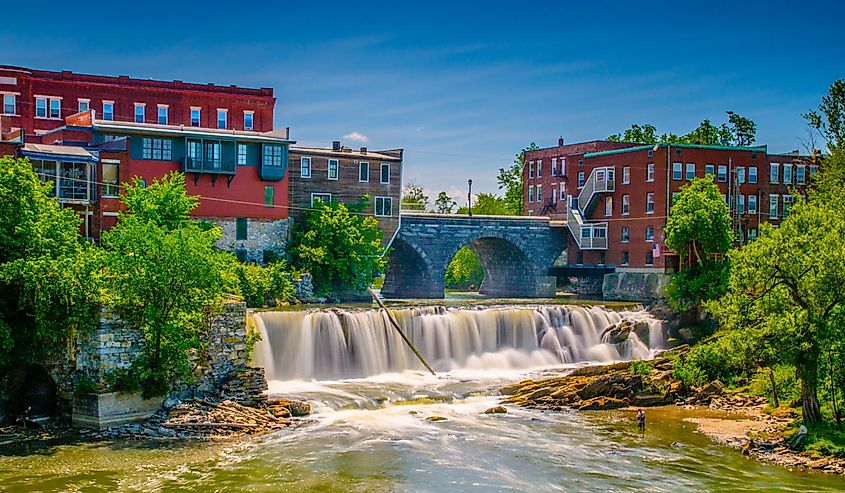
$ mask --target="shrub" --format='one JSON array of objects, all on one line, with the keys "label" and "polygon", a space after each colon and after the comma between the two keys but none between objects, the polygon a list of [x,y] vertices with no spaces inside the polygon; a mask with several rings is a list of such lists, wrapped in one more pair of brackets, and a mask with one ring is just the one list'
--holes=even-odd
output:
[{"label": "shrub", "polygon": [[752,353],[746,341],[742,339],[741,334],[729,333],[721,337],[713,339],[708,342],[695,346],[686,356],[676,359],[673,363],[673,376],[679,379],[687,387],[703,385],[711,380],[719,380],[728,385],[738,378],[746,374],[756,366]]},{"label": "shrub", "polygon": [[632,374],[637,376],[644,377],[648,377],[652,372],[654,368],[654,363],[650,361],[640,360],[636,360],[631,362],[630,370]]},{"label": "shrub", "polygon": [[[771,369],[774,373],[775,385],[781,406],[797,402],[800,398],[800,382],[797,377],[795,368],[789,365],[776,365]],[[774,395],[771,382],[770,369],[766,368],[759,368],[752,378],[749,387],[750,392],[754,394],[767,397],[772,404]]]},{"label": "shrub", "polygon": [[248,307],[255,308],[262,307],[272,304],[275,299],[285,302],[294,301],[295,291],[289,273],[285,270],[286,262],[276,262],[266,267],[250,264],[238,263],[234,270],[239,282],[239,292],[246,302]]}]

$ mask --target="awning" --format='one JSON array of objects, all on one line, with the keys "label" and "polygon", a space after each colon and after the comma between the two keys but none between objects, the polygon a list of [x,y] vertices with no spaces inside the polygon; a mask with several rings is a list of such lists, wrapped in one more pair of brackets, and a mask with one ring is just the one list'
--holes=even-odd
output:
[{"label": "awning", "polygon": [[21,155],[31,158],[45,160],[51,160],[67,162],[90,162],[94,163],[98,162],[98,158],[90,152],[84,148],[76,146],[66,146],[26,143],[21,150]]}]

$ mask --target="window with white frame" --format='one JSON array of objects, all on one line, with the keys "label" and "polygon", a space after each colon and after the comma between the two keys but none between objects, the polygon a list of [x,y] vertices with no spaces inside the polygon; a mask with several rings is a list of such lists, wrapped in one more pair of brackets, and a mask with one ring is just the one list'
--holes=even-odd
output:
[{"label": "window with white frame", "polygon": [[103,101],[102,105],[103,111],[102,115],[103,119],[109,121],[114,120],[114,101]]},{"label": "window with white frame", "polygon": [[741,194],[740,193],[737,197],[737,205],[736,203],[737,210],[739,214],[744,214],[745,212],[745,195]]},{"label": "window with white frame", "polygon": [[102,174],[102,197],[117,197],[119,194],[119,160],[102,160],[101,164]]},{"label": "window with white frame", "polygon": [[630,240],[629,226],[623,226],[621,229],[621,233],[620,242],[624,243],[628,243]]},{"label": "window with white frame", "polygon": [[47,105],[48,107],[47,98],[41,97],[36,98],[35,114],[36,118],[47,118]]},{"label": "window with white frame", "polygon": [[157,123],[161,125],[167,125],[169,120],[169,114],[168,116],[169,108],[167,105],[157,105]]},{"label": "window with white frame", "polygon": [[647,166],[647,174],[646,181],[649,182],[653,182],[655,179],[655,163],[648,163]]},{"label": "window with white frame", "polygon": [[552,158],[551,161],[551,176],[556,176],[557,168],[557,160],[556,158]]},{"label": "window with white frame", "polygon": [[560,175],[565,177],[566,173],[566,158],[561,156],[560,161]]},{"label": "window with white frame", "polygon": [[134,121],[137,123],[145,123],[145,103],[134,103]]},{"label": "window with white frame", "polygon": [[758,182],[758,168],[755,166],[751,166],[753,167],[748,167],[748,183],[753,184],[757,184]]},{"label": "window with white frame", "polygon": [[50,113],[49,117],[52,119],[61,119],[61,98],[50,98]]},{"label": "window with white frame", "polygon": [[793,168],[791,164],[784,164],[783,167],[783,183],[786,184],[792,184],[792,168]]},{"label": "window with white frame", "polygon": [[534,201],[534,185],[529,185],[528,190],[528,201],[529,203],[533,203]]},{"label": "window with white frame", "polygon": [[737,167],[736,171],[737,175],[737,180],[739,184],[744,184],[746,179],[746,171],[745,167],[739,166],[741,167]]},{"label": "window with white frame", "polygon": [[16,95],[7,93],[3,95],[3,114],[8,115],[16,115]]},{"label": "window with white frame", "polygon": [[770,183],[779,183],[779,171],[780,167],[779,163],[770,163],[770,177],[769,179]]},{"label": "window with white frame", "polygon": [[654,212],[654,192],[649,192],[651,193],[647,193],[646,202],[646,214],[653,214]]},{"label": "window with white frame", "polygon": [[250,131],[254,129],[254,111],[244,111],[244,130]]},{"label": "window with white frame", "polygon": [[717,179],[718,181],[723,183],[727,182],[727,166],[725,165],[718,165]]},{"label": "window with white frame", "polygon": [[338,180],[339,174],[339,163],[338,159],[328,159],[328,180]]},{"label": "window with white frame", "polygon": [[[284,163],[284,148],[282,145],[274,144],[264,144],[263,149],[262,164],[266,167],[281,167]],[[310,170],[309,175],[310,177]]]},{"label": "window with white frame", "polygon": [[626,194],[622,196],[622,207],[621,214],[624,215],[629,215],[630,211],[630,196]]},{"label": "window with white frame", "polygon": [[715,173],[715,165],[713,164],[706,164],[705,167],[705,175],[709,174],[710,175],[712,176],[715,181],[716,176]]},{"label": "window with white frame", "polygon": [[237,143],[237,165],[241,166],[245,166],[248,164],[247,151],[247,145],[242,143]]},{"label": "window with white frame", "polygon": [[682,171],[683,163],[678,162],[674,162],[673,164],[672,171],[672,176],[673,180],[678,181],[682,180],[683,176]]},{"label": "window with white frame", "polygon": [[542,160],[538,160],[536,163],[536,176],[537,178],[541,178],[542,174]]},{"label": "window with white frame", "polygon": [[622,168],[622,184],[629,184],[630,182],[630,166],[626,166]]},{"label": "window with white frame", "polygon": [[608,195],[605,199],[605,216],[612,216],[613,212],[613,197]]},{"label": "window with white frame", "polygon": [[543,185],[539,184],[536,187],[536,202],[538,203],[542,203],[542,186]]},{"label": "window with white frame", "polygon": [[228,126],[228,109],[217,109],[217,129],[226,129]]},{"label": "window with white frame", "polygon": [[686,180],[689,181],[695,178],[696,171],[696,167],[695,163],[687,163],[686,166]]},{"label": "window with white frame", "polygon": [[789,214],[789,211],[794,202],[794,197],[788,194],[783,196],[783,219],[787,218]]},{"label": "window with white frame", "polygon": [[585,171],[584,173],[583,171],[578,173],[578,179],[577,177],[578,185],[577,183],[578,188],[582,188],[584,186],[585,182]]},{"label": "window with white frame", "polygon": [[168,139],[152,138],[142,138],[142,158],[148,160],[155,160],[172,161],[172,140]]},{"label": "window with white frame", "polygon": [[748,241],[752,241],[756,239],[758,234],[758,232],[756,228],[749,228],[747,231],[747,239]]},{"label": "window with white frame", "polygon": [[757,196],[755,195],[748,195],[748,213],[751,214],[756,214],[757,212]]},{"label": "window with white frame", "polygon": [[811,177],[816,174],[816,173],[818,170],[818,166],[816,165],[809,165],[808,169],[809,171],[809,176]]},{"label": "window with white frame", "polygon": [[380,167],[380,184],[386,184],[390,183],[390,163],[382,163]]},{"label": "window with white frame", "polygon": [[796,166],[795,173],[795,180],[796,184],[805,184],[806,180],[806,170],[804,164],[800,164]]},{"label": "window with white frame", "polygon": [[384,217],[388,216],[392,216],[392,197],[375,197],[375,215]]},{"label": "window with white frame", "polygon": [[90,107],[90,100],[88,99],[84,99],[80,98],[79,100],[78,98],[78,112],[84,112],[89,111]]},{"label": "window with white frame", "polygon": [[645,263],[646,266],[652,266],[654,262],[654,255],[653,251],[649,250],[646,254]]},{"label": "window with white frame", "polygon": [[646,241],[650,242],[654,241],[654,227],[652,226],[648,226],[646,230]]},{"label": "window with white frame", "polygon": [[311,178],[311,157],[301,157],[301,177],[306,178]]},{"label": "window with white frame", "polygon": [[528,166],[528,178],[534,178],[534,163],[533,161],[529,161]]},{"label": "window with white frame", "polygon": [[190,126],[195,127],[199,127],[201,123],[201,108],[197,107],[190,107]]},{"label": "window with white frame", "polygon": [[629,265],[629,251],[623,251],[621,255],[621,261],[620,265],[625,266]]},{"label": "window with white frame", "polygon": [[779,194],[769,194],[769,218],[774,219],[778,218],[779,198]]},{"label": "window with white frame", "polygon": [[317,206],[320,204],[329,204],[332,200],[332,195],[329,193],[311,193],[311,207]]},{"label": "window with white frame", "polygon": [[369,162],[359,162],[359,182],[369,182]]}]

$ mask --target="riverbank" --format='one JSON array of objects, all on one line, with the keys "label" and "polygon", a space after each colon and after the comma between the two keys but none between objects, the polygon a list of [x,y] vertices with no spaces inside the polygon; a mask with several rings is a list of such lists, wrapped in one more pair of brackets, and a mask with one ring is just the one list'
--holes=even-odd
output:
[{"label": "riverbank", "polygon": [[[682,418],[697,425],[697,431],[718,443],[742,450],[745,455],[791,468],[805,468],[829,473],[845,475],[845,459],[833,457],[819,457],[793,450],[787,446],[788,430],[796,418],[789,413],[775,414],[764,412],[767,402],[766,398],[728,390],[717,380],[701,388],[689,389],[672,376],[672,362],[669,358],[661,357],[649,362],[636,361],[597,366],[585,366],[562,376],[536,380],[527,380],[501,388],[503,402],[527,408],[548,411],[563,411],[569,409],[584,411],[607,410],[628,410],[632,424],[635,423],[635,409],[659,406],[679,406],[692,411],[697,409],[722,412],[715,416],[711,414]],[[681,353],[689,348],[677,348]]]}]

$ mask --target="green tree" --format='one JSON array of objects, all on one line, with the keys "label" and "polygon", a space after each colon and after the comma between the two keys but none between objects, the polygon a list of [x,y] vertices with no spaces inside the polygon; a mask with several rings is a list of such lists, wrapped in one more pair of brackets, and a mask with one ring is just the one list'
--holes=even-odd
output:
[{"label": "green tree", "polygon": [[435,208],[435,212],[439,214],[451,214],[454,208],[457,204],[445,191],[441,191],[436,199],[434,204]]},{"label": "green tree", "polygon": [[845,145],[845,79],[839,79],[831,84],[829,88],[828,94],[822,97],[822,101],[817,110],[811,110],[803,115],[811,127],[818,131],[826,141],[831,150]]},{"label": "green tree", "polygon": [[385,272],[387,262],[381,245],[382,233],[375,218],[358,214],[352,214],[344,204],[322,204],[320,210],[307,212],[302,226],[295,231],[290,251],[295,266],[312,274],[315,291],[319,294],[335,294],[348,290],[360,291],[366,289],[375,277]]},{"label": "green tree", "polygon": [[729,110],[727,123],[723,123],[717,126],[708,119],[703,120],[695,129],[685,134],[679,135],[672,133],[664,133],[658,136],[656,126],[649,124],[634,124],[623,132],[609,136],[606,140],[616,142],[622,142],[646,144],[690,144],[713,145],[728,145],[747,146],[753,144],[756,137],[756,124],[750,119]]},{"label": "green tree", "polygon": [[709,119],[704,119],[697,128],[681,137],[678,143],[710,145],[729,145],[731,142],[731,136],[730,131],[726,124],[718,126],[711,123]]},{"label": "green tree", "polygon": [[222,256],[232,256],[217,250],[213,244],[222,236],[218,227],[203,227],[187,218],[198,201],[186,194],[183,174],[173,172],[145,187],[139,178],[127,187],[122,198],[127,209],[120,217],[117,225],[102,235],[106,256],[106,271],[109,290],[109,303],[125,320],[144,331],[146,342],[145,358],[137,365],[145,396],[165,395],[176,378],[191,378],[191,368],[188,356],[189,351],[201,348],[201,335],[206,328],[207,317],[218,305],[222,299],[223,277],[221,273]]},{"label": "green tree", "polygon": [[[478,215],[513,215],[511,206],[506,199],[489,193],[479,193],[475,198],[472,205],[472,213]],[[469,212],[468,207],[462,205],[457,212],[459,214],[466,214]]]},{"label": "green tree", "polygon": [[445,275],[445,284],[447,288],[456,289],[468,289],[474,287],[479,288],[484,278],[484,271],[480,261],[476,254],[469,247],[463,247],[457,252],[455,256],[447,267]]},{"label": "green tree", "polygon": [[100,299],[100,259],[95,248],[80,237],[81,218],[73,210],[61,207],[55,198],[48,196],[54,185],[40,181],[28,160],[3,157],[0,161],[0,375],[29,363],[40,362],[59,354],[75,331],[90,329],[96,322],[96,314]]},{"label": "green tree", "polygon": [[622,134],[616,134],[609,136],[606,140],[614,142],[623,142],[649,144],[656,144],[662,140],[657,134],[656,128],[654,125],[646,123],[641,125],[637,124],[633,124],[630,128],[625,130]]},{"label": "green tree", "polygon": [[407,210],[423,212],[427,210],[429,199],[421,186],[414,184],[409,184],[404,188],[401,204],[403,210]]},{"label": "green tree", "polygon": [[671,302],[681,308],[694,308],[697,313],[702,302],[721,295],[727,278],[727,267],[718,256],[728,251],[733,241],[733,231],[728,209],[722,198],[718,187],[712,180],[712,175],[704,178],[696,178],[683,187],[672,205],[665,229],[665,244],[680,255],[682,270],[673,276],[669,289]]},{"label": "green tree", "polygon": [[523,176],[525,160],[525,152],[540,149],[533,141],[530,145],[524,148],[517,154],[513,164],[507,168],[500,168],[497,180],[498,186],[500,190],[505,190],[504,199],[505,209],[503,215],[523,215],[523,197],[524,189]]},{"label": "green tree", "polygon": [[745,331],[746,337],[764,341],[782,361],[795,367],[802,382],[801,396],[804,420],[813,423],[822,419],[818,396],[820,367],[824,350],[841,344],[845,337],[845,263],[845,210],[841,204],[812,199],[808,202],[800,198],[790,210],[790,215],[777,229],[764,224],[758,239],[730,255],[732,265],[727,295],[707,305],[727,330]]},{"label": "green tree", "polygon": [[732,111],[728,111],[728,128],[733,144],[740,146],[749,146],[753,144],[756,138],[756,124],[750,119],[737,114]]}]

